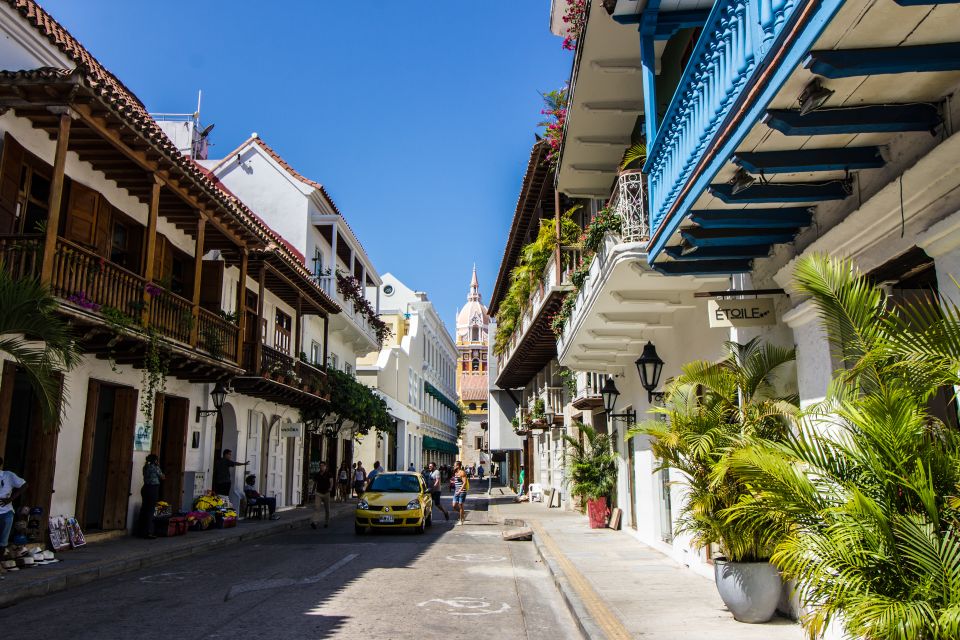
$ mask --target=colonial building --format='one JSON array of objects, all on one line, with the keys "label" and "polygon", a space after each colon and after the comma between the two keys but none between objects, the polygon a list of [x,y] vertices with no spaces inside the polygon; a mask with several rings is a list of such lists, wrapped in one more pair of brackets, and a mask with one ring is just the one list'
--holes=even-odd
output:
[{"label": "colonial building", "polygon": [[[139,470],[149,452],[157,453],[167,477],[162,487],[162,497],[181,509],[212,484],[212,465],[222,449],[233,449],[240,460],[249,459],[281,506],[298,504],[302,500],[303,477],[297,452],[302,450],[302,432],[295,427],[300,411],[324,404],[325,371],[302,361],[275,366],[269,354],[288,345],[306,317],[323,328],[340,309],[305,266],[303,256],[189,156],[180,152],[133,94],[47,13],[30,0],[0,3],[0,70],[0,131],[3,141],[0,181],[0,255],[4,269],[16,278],[36,277],[51,290],[84,355],[81,364],[63,375],[65,411],[60,429],[42,429],[22,372],[13,361],[4,361],[0,383],[0,451],[8,467],[29,480],[26,503],[56,515],[75,516],[87,530],[122,530],[131,528],[142,480]],[[242,468],[233,475],[234,499],[242,482]]]},{"label": "colonial building", "polygon": [[393,334],[380,350],[358,360],[357,369],[361,381],[374,388],[384,397],[397,424],[396,437],[386,457],[381,460],[389,469],[406,470],[411,463],[418,471],[430,462],[452,465],[457,453],[456,439],[459,414],[455,377],[457,364],[457,354],[453,340],[427,294],[410,288],[390,273],[384,275],[380,293],[382,318],[392,327]]},{"label": "colonial building", "polygon": [[490,318],[486,307],[482,302],[476,269],[474,266],[467,302],[458,312],[456,321],[457,375],[457,390],[467,417],[460,440],[460,458],[465,466],[483,465],[489,471],[491,459],[487,432],[488,422],[488,353]]}]

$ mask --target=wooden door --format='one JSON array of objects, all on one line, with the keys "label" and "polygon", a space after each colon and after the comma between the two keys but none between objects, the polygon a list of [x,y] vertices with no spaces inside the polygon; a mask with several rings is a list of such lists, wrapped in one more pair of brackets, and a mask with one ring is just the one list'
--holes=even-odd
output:
[{"label": "wooden door", "polygon": [[4,452],[6,448],[7,435],[9,428],[10,416],[14,395],[14,387],[17,370],[16,362],[10,361],[4,361],[2,371],[2,378],[0,378],[0,452]]},{"label": "wooden door", "polygon": [[188,425],[189,400],[182,398],[168,398],[165,403],[164,428],[164,436],[159,454],[161,463],[161,467],[165,475],[165,479],[162,484],[161,498],[173,505],[180,505],[182,501],[183,483]]},{"label": "wooden door", "polygon": [[127,513],[131,487],[133,443],[137,406],[138,390],[121,386],[116,391],[108,464],[107,486],[104,504],[103,526],[105,530],[126,528]]},{"label": "wooden door", "polygon": [[84,423],[84,429],[82,441],[77,486],[77,492],[75,514],[80,522],[85,517],[88,481],[92,461],[101,386],[98,380],[90,379],[88,383],[88,387]]},{"label": "wooden door", "polygon": [[[31,431],[28,449],[27,476],[28,485],[24,496],[25,504],[43,509],[44,516],[49,517],[55,478],[56,458],[59,431],[54,425],[42,425],[39,398],[34,394],[32,400],[34,405],[30,427]],[[63,378],[62,373],[56,373],[61,397],[62,402]]]},{"label": "wooden door", "polygon": [[68,201],[67,216],[65,221],[64,236],[68,239],[88,247],[95,245],[97,230],[97,218],[99,206],[99,196],[97,192],[73,181],[70,186],[70,191]]}]

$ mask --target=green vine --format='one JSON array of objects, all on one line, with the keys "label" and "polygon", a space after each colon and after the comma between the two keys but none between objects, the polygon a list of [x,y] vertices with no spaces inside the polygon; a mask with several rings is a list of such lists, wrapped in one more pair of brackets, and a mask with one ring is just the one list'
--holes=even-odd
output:
[{"label": "green vine", "polygon": [[561,378],[570,398],[575,398],[577,394],[577,389],[576,372],[570,369],[564,368],[559,372]]},{"label": "green vine", "polygon": [[142,383],[143,393],[141,397],[140,408],[147,426],[152,426],[155,399],[157,395],[165,392],[167,369],[168,362],[161,356],[159,335],[151,326],[146,329],[148,340],[145,356]]}]

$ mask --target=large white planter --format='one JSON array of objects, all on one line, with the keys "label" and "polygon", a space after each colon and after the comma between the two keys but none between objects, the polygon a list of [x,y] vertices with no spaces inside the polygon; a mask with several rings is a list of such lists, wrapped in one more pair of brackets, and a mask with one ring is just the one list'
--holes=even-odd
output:
[{"label": "large white planter", "polygon": [[737,621],[748,623],[763,623],[769,621],[775,613],[783,587],[781,578],[776,567],[767,562],[730,562],[719,557],[714,564],[715,581],[722,600]]}]

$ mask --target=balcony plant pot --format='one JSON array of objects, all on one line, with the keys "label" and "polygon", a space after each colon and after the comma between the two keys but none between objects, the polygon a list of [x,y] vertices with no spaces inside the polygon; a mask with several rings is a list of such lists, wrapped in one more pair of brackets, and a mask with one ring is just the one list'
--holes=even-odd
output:
[{"label": "balcony plant pot", "polygon": [[602,497],[587,500],[587,510],[590,528],[595,529],[606,528],[610,512],[607,505],[607,497]]},{"label": "balcony plant pot", "polygon": [[717,558],[714,562],[715,580],[720,597],[737,621],[747,623],[766,623],[773,617],[780,599],[783,587],[782,579],[777,568],[768,562],[732,562],[724,558]]}]

